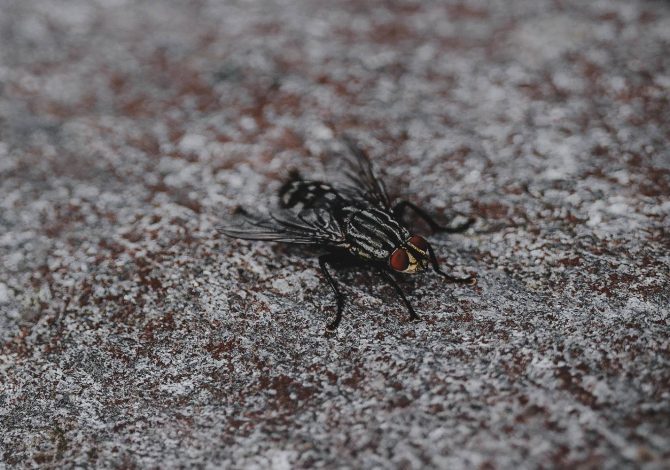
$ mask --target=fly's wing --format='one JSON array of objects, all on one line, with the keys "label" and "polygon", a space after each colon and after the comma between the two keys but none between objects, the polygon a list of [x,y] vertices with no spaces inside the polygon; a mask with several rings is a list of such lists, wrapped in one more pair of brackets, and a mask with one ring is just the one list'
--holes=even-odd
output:
[{"label": "fly's wing", "polygon": [[344,136],[342,140],[355,159],[351,163],[351,170],[347,172],[348,179],[361,191],[365,199],[374,204],[387,209],[391,208],[391,202],[383,181],[375,174],[372,163],[369,158],[366,152],[362,149],[348,136]]},{"label": "fly's wing", "polygon": [[343,244],[345,240],[340,225],[327,211],[319,210],[313,210],[296,213],[289,211],[283,211],[279,214],[271,214],[267,216],[252,215],[243,210],[238,210],[241,222],[235,225],[218,227],[219,231],[229,237],[250,240],[256,240],[280,242],[292,244],[337,246]]}]

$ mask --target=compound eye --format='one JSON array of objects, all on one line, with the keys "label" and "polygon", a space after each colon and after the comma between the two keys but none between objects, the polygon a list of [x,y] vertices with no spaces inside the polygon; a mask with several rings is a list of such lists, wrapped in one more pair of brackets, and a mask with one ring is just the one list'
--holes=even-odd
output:
[{"label": "compound eye", "polygon": [[417,235],[414,235],[409,238],[408,242],[416,248],[425,253],[428,251],[429,245],[427,241],[422,237]]},{"label": "compound eye", "polygon": [[405,271],[409,266],[409,257],[406,251],[402,248],[398,248],[391,254],[390,259],[390,264],[392,268],[396,271]]}]

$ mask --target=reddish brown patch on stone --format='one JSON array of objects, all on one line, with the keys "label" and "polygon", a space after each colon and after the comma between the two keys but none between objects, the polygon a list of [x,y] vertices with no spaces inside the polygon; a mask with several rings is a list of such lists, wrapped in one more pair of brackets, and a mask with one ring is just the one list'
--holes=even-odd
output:
[{"label": "reddish brown patch on stone", "polygon": [[157,320],[151,320],[146,324],[142,333],[142,339],[150,343],[155,340],[155,335],[157,332],[172,331],[177,327],[174,317],[174,311],[169,310],[164,316]]},{"label": "reddish brown patch on stone", "polygon": [[453,20],[481,20],[489,17],[489,12],[485,9],[472,6],[465,3],[448,4],[446,7],[448,14]]},{"label": "reddish brown patch on stone", "polygon": [[284,128],[281,133],[280,137],[275,140],[276,147],[282,150],[302,150],[304,142],[302,138],[294,131],[292,129]]},{"label": "reddish brown patch on stone", "polygon": [[396,44],[405,41],[414,40],[414,35],[404,22],[398,21],[374,25],[369,32],[368,38],[372,43],[389,44]]},{"label": "reddish brown patch on stone", "polygon": [[484,218],[489,220],[493,220],[508,219],[511,212],[510,208],[502,203],[496,201],[487,203],[483,202],[475,201],[473,204],[473,208],[476,214]]},{"label": "reddish brown patch on stone", "polygon": [[645,173],[646,178],[640,185],[639,189],[642,194],[649,197],[670,197],[670,170],[659,168],[649,167]]},{"label": "reddish brown patch on stone", "polygon": [[129,144],[137,148],[152,157],[160,157],[160,143],[158,139],[153,135],[145,131],[141,136],[137,137],[131,137],[129,140]]},{"label": "reddish brown patch on stone", "polygon": [[261,390],[273,389],[275,393],[271,400],[278,408],[293,408],[300,403],[305,401],[312,397],[315,392],[314,388],[306,386],[301,383],[296,381],[290,377],[284,374],[272,377],[262,376],[259,383]]},{"label": "reddish brown patch on stone", "polygon": [[388,401],[390,408],[406,408],[412,404],[412,400],[408,397],[405,395],[399,395],[399,396],[392,398]]},{"label": "reddish brown patch on stone", "polygon": [[562,388],[568,391],[580,402],[585,405],[586,405],[595,410],[600,409],[600,404],[597,403],[596,397],[582,387],[578,377],[573,374],[574,372],[571,367],[566,365],[564,366],[560,366],[555,369],[555,376],[562,381]]},{"label": "reddish brown patch on stone", "polygon": [[230,356],[234,349],[238,347],[239,343],[236,339],[232,339],[230,340],[216,343],[210,342],[205,348],[212,356],[216,360],[221,360],[224,356],[226,357]]},{"label": "reddish brown patch on stone", "polygon": [[580,266],[582,263],[582,258],[578,256],[570,258],[568,257],[558,260],[558,264],[568,267],[573,267]]},{"label": "reddish brown patch on stone", "polygon": [[533,404],[524,409],[523,412],[515,417],[515,421],[517,424],[526,423],[538,416],[541,416],[549,414],[549,412],[545,407]]},{"label": "reddish brown patch on stone", "polygon": [[198,201],[180,193],[175,199],[176,203],[189,209],[195,213],[198,214],[202,213],[203,209],[202,205]]},{"label": "reddish brown patch on stone", "polygon": [[354,367],[349,376],[343,379],[342,382],[345,385],[353,388],[357,388],[364,379],[364,376],[362,372],[361,367]]}]

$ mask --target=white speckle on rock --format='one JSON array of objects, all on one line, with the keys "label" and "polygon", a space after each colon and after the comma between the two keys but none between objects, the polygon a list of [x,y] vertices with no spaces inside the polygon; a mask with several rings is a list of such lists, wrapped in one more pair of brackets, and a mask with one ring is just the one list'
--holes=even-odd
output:
[{"label": "white speckle on rock", "polygon": [[203,151],[206,145],[207,141],[206,137],[202,135],[196,134],[185,134],[179,142],[179,148],[182,152],[191,153],[198,153]]},{"label": "white speckle on rock", "polygon": [[0,282],[0,303],[5,303],[7,302],[11,299],[10,294],[11,296],[10,291],[8,287],[5,283]]},{"label": "white speckle on rock", "polygon": [[176,396],[181,396],[189,394],[192,390],[194,386],[192,379],[188,379],[181,382],[173,383],[168,383],[160,384],[159,387],[160,390]]},{"label": "white speckle on rock", "polygon": [[322,124],[318,124],[312,127],[312,132],[315,138],[322,140],[331,140],[334,136],[332,130],[328,127]]},{"label": "white speckle on rock", "polygon": [[532,17],[521,25],[513,34],[512,39],[518,53],[518,57],[529,65],[540,66],[545,63],[557,60],[565,53],[579,48],[587,42],[593,28],[587,23],[569,15],[548,15],[543,17]]},{"label": "white speckle on rock", "polygon": [[293,286],[284,278],[275,279],[272,283],[272,287],[280,294],[288,294],[294,290]]},{"label": "white speckle on rock", "polygon": [[240,120],[240,127],[246,131],[251,132],[255,131],[258,127],[256,121],[253,117],[249,116],[243,116]]},{"label": "white speckle on rock", "polygon": [[625,201],[623,198],[618,197],[610,199],[610,203],[607,207],[607,211],[611,214],[623,216],[622,215],[631,215],[631,209],[629,205]]}]

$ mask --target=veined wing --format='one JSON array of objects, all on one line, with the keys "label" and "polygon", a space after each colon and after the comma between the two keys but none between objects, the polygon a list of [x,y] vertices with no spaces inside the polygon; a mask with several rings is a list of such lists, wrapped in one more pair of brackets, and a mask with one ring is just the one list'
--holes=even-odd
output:
[{"label": "veined wing", "polygon": [[366,152],[362,149],[348,136],[344,136],[342,140],[351,153],[356,158],[351,163],[351,170],[346,172],[350,181],[361,191],[363,195],[369,202],[387,209],[391,208],[391,202],[386,189],[384,182],[375,174],[373,165]]},{"label": "veined wing", "polygon": [[271,214],[267,216],[253,215],[242,210],[239,214],[242,220],[237,225],[217,227],[219,231],[228,237],[251,240],[273,241],[294,244],[338,246],[345,243],[344,235],[338,222],[326,210],[309,210],[296,213],[289,211],[282,211],[278,214]]}]

